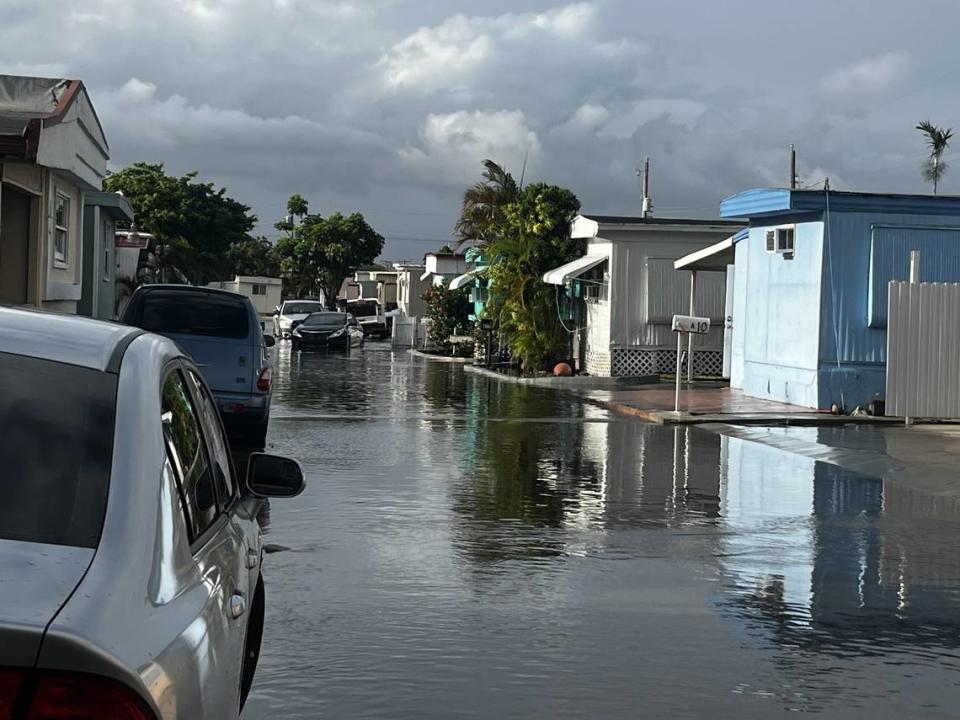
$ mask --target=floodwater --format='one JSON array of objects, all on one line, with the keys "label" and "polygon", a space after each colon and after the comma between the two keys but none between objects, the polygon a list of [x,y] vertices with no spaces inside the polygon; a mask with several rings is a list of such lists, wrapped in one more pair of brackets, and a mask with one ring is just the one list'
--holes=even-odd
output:
[{"label": "floodwater", "polygon": [[928,498],[886,487],[881,481],[757,442],[698,429],[657,427],[621,419],[555,391],[499,384],[374,344],[348,355],[294,355],[283,345],[277,349],[271,442],[276,451],[299,457],[310,482],[301,498],[273,503],[267,521],[267,621],[261,665],[244,718],[771,718],[802,712],[833,718],[956,718],[960,701],[960,520]]}]

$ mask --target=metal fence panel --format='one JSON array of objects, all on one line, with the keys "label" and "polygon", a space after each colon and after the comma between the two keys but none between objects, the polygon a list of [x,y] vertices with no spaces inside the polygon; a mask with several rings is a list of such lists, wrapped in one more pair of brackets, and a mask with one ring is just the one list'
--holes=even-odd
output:
[{"label": "metal fence panel", "polygon": [[960,283],[915,283],[891,281],[889,285],[887,352],[886,414],[899,417],[960,418]]}]

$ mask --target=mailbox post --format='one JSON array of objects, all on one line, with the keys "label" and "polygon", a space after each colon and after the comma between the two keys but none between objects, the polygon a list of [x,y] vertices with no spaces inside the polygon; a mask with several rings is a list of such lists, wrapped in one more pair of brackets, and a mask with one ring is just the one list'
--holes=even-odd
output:
[{"label": "mailbox post", "polygon": [[682,353],[682,340],[684,335],[693,334],[706,334],[711,326],[709,318],[679,315],[673,315],[672,328],[677,334],[676,385],[675,390],[675,413],[680,411],[680,396],[682,365],[681,361]]}]

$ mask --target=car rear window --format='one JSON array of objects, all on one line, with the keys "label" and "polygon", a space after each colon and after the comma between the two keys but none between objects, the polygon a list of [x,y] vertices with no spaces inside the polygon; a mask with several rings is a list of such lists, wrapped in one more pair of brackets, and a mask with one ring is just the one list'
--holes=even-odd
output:
[{"label": "car rear window", "polygon": [[223,295],[180,291],[152,291],[145,294],[143,300],[141,327],[148,331],[163,334],[195,335],[239,339],[247,338],[249,334],[249,319],[247,307],[242,300]]},{"label": "car rear window", "polygon": [[325,313],[315,313],[307,317],[302,324],[307,327],[332,327],[337,328],[345,325],[347,316],[343,313],[323,312]]},{"label": "car rear window", "polygon": [[0,538],[15,540],[95,548],[99,542],[106,506],[112,456],[116,394],[116,375],[55,362],[5,353],[0,353],[0,464],[0,490],[4,499],[0,504]]}]

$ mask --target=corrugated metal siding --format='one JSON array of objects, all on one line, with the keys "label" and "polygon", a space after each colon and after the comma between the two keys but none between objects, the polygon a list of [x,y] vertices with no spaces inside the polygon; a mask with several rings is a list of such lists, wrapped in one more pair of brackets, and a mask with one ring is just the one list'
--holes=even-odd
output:
[{"label": "corrugated metal siding", "polygon": [[942,418],[960,418],[960,322],[960,284],[890,282],[889,287],[889,319],[886,400],[887,415]]},{"label": "corrugated metal siding", "polygon": [[[610,343],[612,348],[676,348],[676,339],[668,324],[651,324],[646,321],[647,275],[644,262],[651,257],[673,260],[724,239],[721,233],[682,232],[658,230],[642,232],[623,232],[613,235],[614,239],[598,238],[598,243],[610,243],[611,260],[610,265],[611,285],[610,289],[611,319]],[[722,349],[722,328],[705,336],[697,347],[705,349]],[[687,288],[680,312],[685,313],[688,305],[689,277],[686,273],[677,273],[681,280],[680,285]]]},{"label": "corrugated metal siding", "polygon": [[[689,314],[690,272],[678,271],[673,268],[674,259],[648,258],[645,264],[647,293],[645,299],[646,308],[645,317],[648,324],[671,324],[674,314]],[[697,278],[695,309],[695,315],[710,318],[712,324],[722,323],[725,298],[725,274],[717,272],[699,272]]]},{"label": "corrugated metal siding", "polygon": [[820,332],[820,356],[823,363],[836,363],[838,358],[841,363],[882,363],[886,361],[886,329],[869,327],[871,237],[874,226],[902,226],[914,227],[919,232],[930,232],[926,228],[960,226],[960,216],[950,216],[831,212],[830,217],[830,238],[824,242],[827,250],[823,263],[823,273]]},{"label": "corrugated metal siding", "polygon": [[887,326],[888,285],[891,280],[907,280],[909,276],[909,257],[911,249],[921,251],[920,280],[926,282],[960,282],[960,228],[936,228],[875,226],[872,231],[870,264],[869,327],[882,328]]}]

